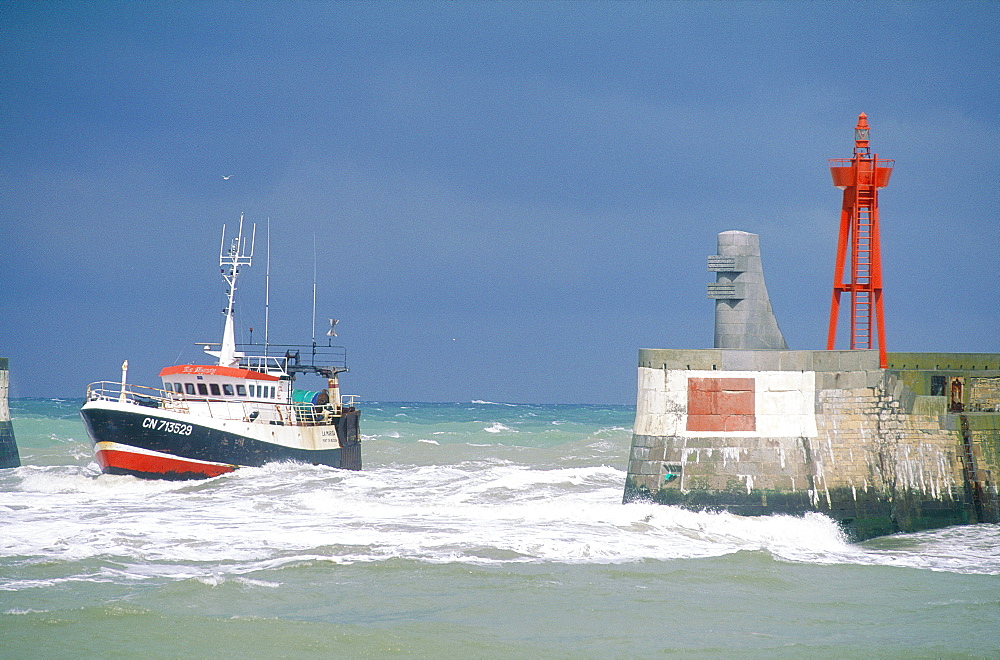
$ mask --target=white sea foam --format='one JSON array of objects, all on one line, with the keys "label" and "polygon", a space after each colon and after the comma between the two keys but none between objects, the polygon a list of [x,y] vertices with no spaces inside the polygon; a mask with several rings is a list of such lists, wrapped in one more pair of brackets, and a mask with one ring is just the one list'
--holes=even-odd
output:
[{"label": "white sea foam", "polygon": [[489,433],[493,433],[512,432],[516,433],[518,431],[499,422],[493,422],[490,426],[483,429],[485,431]]},{"label": "white sea foam", "polygon": [[196,580],[215,585],[232,578],[245,587],[264,588],[280,584],[282,567],[321,562],[347,564],[399,558],[437,563],[461,562],[479,564],[511,562],[618,563],[720,556],[741,551],[761,551],[783,561],[883,565],[961,572],[1000,574],[1000,532],[993,526],[953,528],[855,545],[847,543],[836,524],[822,515],[745,517],[642,503],[621,504],[624,471],[604,465],[561,467],[522,464],[487,455],[481,459],[428,466],[392,465],[351,472],[316,466],[273,464],[198,482],[145,481],[129,477],[97,476],[93,467],[20,468],[0,495],[0,557],[16,557],[21,564],[68,562],[69,575],[0,578],[0,590],[41,588],[68,581],[135,583],[151,579]]}]

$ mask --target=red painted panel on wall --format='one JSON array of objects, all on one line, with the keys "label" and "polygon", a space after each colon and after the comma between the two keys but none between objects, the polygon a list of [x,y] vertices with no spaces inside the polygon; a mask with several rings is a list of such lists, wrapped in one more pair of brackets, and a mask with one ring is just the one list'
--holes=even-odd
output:
[{"label": "red painted panel on wall", "polygon": [[755,382],[753,378],[688,378],[687,431],[754,431],[756,427],[754,399],[755,393]]}]

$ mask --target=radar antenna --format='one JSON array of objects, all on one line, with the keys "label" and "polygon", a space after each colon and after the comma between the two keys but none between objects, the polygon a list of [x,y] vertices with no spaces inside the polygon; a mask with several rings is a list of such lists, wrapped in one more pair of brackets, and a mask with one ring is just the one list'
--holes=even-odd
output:
[{"label": "radar antenna", "polygon": [[213,351],[206,349],[207,354],[217,357],[219,366],[234,367],[238,365],[240,360],[245,354],[236,350],[234,326],[235,299],[236,285],[241,266],[251,266],[255,240],[255,225],[253,225],[250,240],[248,246],[243,234],[243,227],[244,215],[241,214],[238,232],[236,236],[232,238],[229,249],[226,249],[226,225],[223,226],[220,250],[220,266],[223,277],[227,284],[227,305],[223,312],[226,317],[222,343],[219,351]]}]

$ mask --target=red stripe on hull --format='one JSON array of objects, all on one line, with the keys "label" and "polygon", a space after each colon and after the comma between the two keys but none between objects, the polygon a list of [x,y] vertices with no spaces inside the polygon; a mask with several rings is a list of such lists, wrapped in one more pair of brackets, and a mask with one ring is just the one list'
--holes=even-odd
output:
[{"label": "red stripe on hull", "polygon": [[97,449],[95,453],[95,459],[104,473],[119,474],[131,474],[135,476],[150,478],[187,479],[209,478],[234,471],[236,466],[205,463],[174,457],[158,456],[111,449]]}]

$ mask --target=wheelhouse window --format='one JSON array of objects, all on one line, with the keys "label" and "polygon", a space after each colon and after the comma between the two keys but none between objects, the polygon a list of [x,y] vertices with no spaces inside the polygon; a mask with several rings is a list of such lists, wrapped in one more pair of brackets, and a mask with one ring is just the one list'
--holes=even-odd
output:
[{"label": "wheelhouse window", "polygon": [[205,396],[209,395],[208,394],[208,389],[206,384],[204,383],[197,383],[198,393],[199,394]]},{"label": "wheelhouse window", "polygon": [[219,386],[217,383],[211,383],[209,384],[210,390],[212,395],[217,396],[221,394]]},{"label": "wheelhouse window", "polygon": [[236,392],[238,396],[246,396],[246,390],[245,386],[241,384],[237,384],[236,387]]},{"label": "wheelhouse window", "polygon": [[164,387],[167,392],[173,392],[173,387],[172,383],[168,382],[166,382],[165,384],[164,382]]},{"label": "wheelhouse window", "polygon": [[183,392],[182,385],[181,383],[174,383],[174,391],[179,394]]},{"label": "wheelhouse window", "polygon": [[[276,398],[276,388],[274,387],[250,384],[249,386],[249,393],[251,397],[265,398],[269,398],[273,399]],[[238,384],[237,388],[242,388],[242,386]]]},{"label": "wheelhouse window", "polygon": [[224,383],[222,386],[223,390],[223,394],[227,396],[233,396],[234,392],[232,384]]},{"label": "wheelhouse window", "polygon": [[190,395],[192,395],[196,394],[196,392],[195,387],[193,383],[185,383],[185,392]]}]

